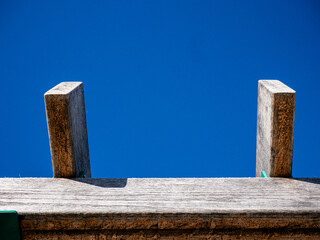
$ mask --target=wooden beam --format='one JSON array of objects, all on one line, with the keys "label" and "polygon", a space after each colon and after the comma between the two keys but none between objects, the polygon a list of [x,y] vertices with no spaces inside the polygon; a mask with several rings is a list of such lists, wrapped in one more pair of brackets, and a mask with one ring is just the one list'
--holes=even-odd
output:
[{"label": "wooden beam", "polygon": [[260,80],[258,84],[258,100],[257,123],[257,137],[256,160],[256,176],[260,178],[262,170],[270,177],[292,177],[292,160],[293,144],[294,122],[295,100],[295,91],[277,80]]},{"label": "wooden beam", "polygon": [[46,110],[48,128],[51,152],[54,177],[62,177],[66,178],[85,177],[90,178],[91,176],[89,153],[86,120],[83,85],[81,82],[62,82],[44,94]]},{"label": "wooden beam", "polygon": [[68,179],[36,178],[1,178],[0,183],[0,210],[16,210],[19,215],[22,236],[26,239],[54,239],[78,239],[82,238],[92,239],[96,236],[101,236],[97,239],[127,239],[157,236],[171,238],[191,239],[197,235],[200,239],[225,236],[226,238],[239,237],[252,239],[271,238],[277,239],[286,237],[294,239],[320,237],[320,179],[259,178],[190,178],[154,179],[150,178],[110,179]]}]

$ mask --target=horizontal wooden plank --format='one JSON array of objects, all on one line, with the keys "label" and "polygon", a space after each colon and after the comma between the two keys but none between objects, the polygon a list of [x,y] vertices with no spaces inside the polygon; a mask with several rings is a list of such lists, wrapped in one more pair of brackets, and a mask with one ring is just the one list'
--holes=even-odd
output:
[{"label": "horizontal wooden plank", "polygon": [[238,239],[289,239],[316,239],[320,237],[319,230],[320,222],[319,211],[320,179],[261,179],[257,178],[245,179],[88,179],[51,179],[35,178],[21,179],[0,179],[0,209],[16,209],[19,214],[23,239],[178,239],[213,239],[217,238]]},{"label": "horizontal wooden plank", "polygon": [[178,178],[164,179],[144,178],[114,179],[62,179],[40,178],[1,178],[0,183],[0,210],[16,210],[20,217],[22,231],[64,231],[85,230],[89,231],[116,230],[159,229],[163,230],[182,229],[270,229],[282,228],[299,229],[320,229],[320,179],[249,178]]}]

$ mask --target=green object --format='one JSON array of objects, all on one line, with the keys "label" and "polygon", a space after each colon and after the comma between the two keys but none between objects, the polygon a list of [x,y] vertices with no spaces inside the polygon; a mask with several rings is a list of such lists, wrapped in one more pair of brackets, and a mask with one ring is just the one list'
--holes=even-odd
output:
[{"label": "green object", "polygon": [[15,211],[0,211],[0,239],[3,240],[20,240],[20,229],[18,217],[18,213]]},{"label": "green object", "polygon": [[82,178],[86,178],[85,172],[83,171],[81,171],[80,174],[80,176],[78,177]]},{"label": "green object", "polygon": [[261,171],[261,177],[266,178],[268,178],[267,173],[266,175],[265,171]]}]

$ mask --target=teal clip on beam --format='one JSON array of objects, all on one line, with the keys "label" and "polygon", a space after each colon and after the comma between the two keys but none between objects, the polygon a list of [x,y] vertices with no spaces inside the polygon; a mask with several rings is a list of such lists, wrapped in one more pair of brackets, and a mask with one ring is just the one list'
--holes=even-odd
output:
[{"label": "teal clip on beam", "polygon": [[0,211],[0,239],[3,240],[20,240],[20,228],[19,224],[18,213],[15,211]]},{"label": "teal clip on beam", "polygon": [[268,177],[266,173],[264,172],[266,171],[261,171],[261,177],[263,178],[267,178]]}]

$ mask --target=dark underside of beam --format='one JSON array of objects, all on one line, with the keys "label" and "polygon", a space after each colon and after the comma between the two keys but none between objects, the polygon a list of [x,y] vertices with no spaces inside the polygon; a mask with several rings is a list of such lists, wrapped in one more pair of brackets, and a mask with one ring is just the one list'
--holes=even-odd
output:
[{"label": "dark underside of beam", "polygon": [[2,178],[0,182],[0,210],[16,210],[19,215],[22,239],[220,239],[224,238],[251,239],[320,239],[320,179],[250,178],[185,178],[157,179],[147,178],[133,179],[60,179],[38,178]]},{"label": "dark underside of beam", "polygon": [[87,239],[110,239],[114,240],[127,239],[180,239],[178,240],[190,239],[255,239],[320,239],[319,229],[261,229],[257,230],[245,229],[210,230],[195,229],[185,230],[178,229],[174,230],[108,230],[74,231],[40,231],[36,232],[32,231],[25,231],[22,237],[27,240],[38,239],[66,239],[70,240]]}]

